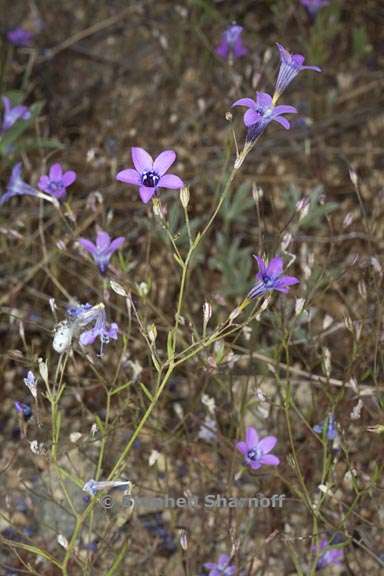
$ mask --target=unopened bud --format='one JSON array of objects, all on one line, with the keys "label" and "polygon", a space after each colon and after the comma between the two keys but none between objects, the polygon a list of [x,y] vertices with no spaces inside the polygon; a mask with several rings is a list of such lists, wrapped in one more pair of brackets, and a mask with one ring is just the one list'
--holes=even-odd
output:
[{"label": "unopened bud", "polygon": [[187,551],[188,547],[187,531],[184,529],[180,529],[179,532],[179,540],[181,548],[185,551]]},{"label": "unopened bud", "polygon": [[205,302],[203,306],[203,331],[205,332],[207,325],[212,315],[212,307],[210,303],[206,302]]},{"label": "unopened bud", "polygon": [[157,330],[155,324],[152,323],[152,324],[147,327],[148,336],[150,341],[152,345],[155,343],[157,336]]},{"label": "unopened bud", "polygon": [[305,299],[303,298],[297,298],[295,304],[295,315],[298,316],[300,315],[303,310],[305,302]]},{"label": "unopened bud", "polygon": [[301,199],[296,203],[296,209],[298,213],[299,211],[299,220],[302,220],[308,213],[310,206],[310,200],[305,197]]},{"label": "unopened bud", "polygon": [[185,210],[188,206],[190,198],[190,194],[189,189],[188,187],[182,187],[180,191],[180,199],[183,207]]},{"label": "unopened bud", "polygon": [[257,203],[262,199],[263,195],[263,190],[262,188],[255,185],[253,185],[252,188],[252,193],[254,201]]}]

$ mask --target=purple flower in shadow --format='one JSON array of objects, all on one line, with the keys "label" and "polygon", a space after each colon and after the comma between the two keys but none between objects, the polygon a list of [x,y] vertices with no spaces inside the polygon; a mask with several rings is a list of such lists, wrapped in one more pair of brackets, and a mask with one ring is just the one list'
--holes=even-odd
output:
[{"label": "purple flower in shadow", "polygon": [[248,53],[248,50],[244,44],[241,37],[244,29],[240,26],[235,24],[231,24],[222,34],[221,41],[215,50],[217,55],[226,60],[232,53],[235,59],[240,58],[244,56]]},{"label": "purple flower in shadow", "polygon": [[97,232],[96,240],[96,244],[85,238],[79,238],[79,244],[90,253],[99,269],[99,270],[103,275],[108,267],[110,259],[115,251],[119,249],[123,244],[126,238],[122,237],[119,237],[112,240],[107,232],[101,230]]},{"label": "purple flower in shadow", "polygon": [[290,129],[290,124],[288,120],[281,115],[288,113],[297,113],[296,107],[285,105],[274,106],[272,97],[269,94],[261,92],[256,92],[256,100],[249,98],[242,98],[233,103],[231,107],[238,106],[246,106],[248,109],[244,115],[243,121],[248,130],[247,133],[247,140],[252,142],[259,136],[260,136],[271,122],[274,121],[278,123],[286,129]]},{"label": "purple flower in shadow", "polygon": [[12,170],[11,176],[8,182],[7,186],[6,191],[0,198],[0,206],[7,202],[11,198],[15,196],[29,195],[36,196],[36,190],[28,184],[23,181],[21,176],[22,168],[22,163],[20,162],[15,165]]},{"label": "purple flower in shadow", "polygon": [[33,38],[33,34],[29,31],[20,27],[15,27],[7,32],[6,35],[8,42],[16,46],[22,47],[26,47],[31,45]]},{"label": "purple flower in shadow", "polygon": [[12,107],[11,101],[8,97],[4,96],[2,99],[4,110],[3,120],[2,125],[2,133],[9,129],[19,120],[27,120],[31,118],[31,114],[29,110],[26,106],[19,105]]},{"label": "purple flower in shadow", "polygon": [[291,54],[280,44],[276,42],[280,55],[281,62],[275,89],[274,102],[282,94],[287,87],[300,72],[304,70],[310,70],[320,72],[322,70],[317,66],[308,66],[304,65],[305,56],[298,54]]},{"label": "purple flower in shadow", "polygon": [[279,458],[269,453],[274,447],[277,442],[277,438],[273,436],[268,436],[260,439],[254,427],[248,427],[246,431],[246,437],[245,441],[236,442],[236,448],[244,455],[245,463],[253,469],[258,469],[264,465],[270,465],[275,466],[279,464],[280,462]]},{"label": "purple flower in shadow", "polygon": [[32,417],[32,411],[31,407],[27,404],[17,401],[15,403],[15,408],[18,413],[22,415],[24,420],[27,421]]},{"label": "purple flower in shadow", "polygon": [[76,172],[71,170],[64,172],[60,163],[55,163],[50,167],[49,174],[41,176],[38,183],[38,187],[43,191],[52,196],[59,199],[66,195],[66,190],[77,178]]},{"label": "purple flower in shadow", "polygon": [[209,572],[208,576],[230,576],[235,575],[236,571],[235,567],[230,565],[230,556],[226,554],[220,554],[219,558],[217,563],[208,562],[203,565]]},{"label": "purple flower in shadow", "polygon": [[334,415],[330,414],[322,423],[318,424],[313,427],[313,431],[320,435],[322,434],[325,428],[325,435],[328,440],[333,440],[336,438],[337,434],[336,421]]},{"label": "purple flower in shadow", "polygon": [[340,548],[332,548],[332,541],[329,541],[326,537],[319,542],[318,547],[314,546],[312,548],[312,552],[319,552],[324,549],[328,549],[320,555],[320,556],[316,564],[316,570],[318,571],[332,564],[340,564],[343,562],[344,554],[344,550]]},{"label": "purple flower in shadow", "polygon": [[283,262],[282,258],[278,257],[273,258],[268,265],[261,257],[255,256],[254,257],[258,263],[259,271],[256,275],[256,283],[247,296],[252,299],[269,291],[276,290],[280,292],[287,293],[290,285],[291,286],[300,282],[296,277],[283,275]]},{"label": "purple flower in shadow", "polygon": [[176,157],[176,153],[171,150],[167,150],[158,155],[154,162],[150,155],[143,149],[138,147],[131,147],[131,156],[135,169],[126,169],[121,171],[117,174],[116,179],[122,182],[138,186],[140,197],[144,204],[148,203],[159,188],[178,189],[182,188],[184,185],[183,181],[177,176],[172,174],[165,174],[175,161]]},{"label": "purple flower in shadow", "polygon": [[318,11],[323,7],[329,4],[329,0],[299,0],[301,4],[305,7],[311,17],[315,17]]}]

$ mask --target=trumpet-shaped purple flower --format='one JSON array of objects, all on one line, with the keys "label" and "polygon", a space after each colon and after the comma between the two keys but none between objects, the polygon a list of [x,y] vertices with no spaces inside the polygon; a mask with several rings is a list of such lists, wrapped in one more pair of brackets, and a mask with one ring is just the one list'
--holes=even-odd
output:
[{"label": "trumpet-shaped purple flower", "polygon": [[337,437],[336,421],[334,415],[330,414],[322,423],[318,424],[313,427],[313,431],[321,435],[325,428],[325,435],[328,440],[333,440]]},{"label": "trumpet-shaped purple flower", "polygon": [[318,11],[323,7],[329,4],[329,0],[299,0],[301,4],[305,7],[311,17],[315,17]]},{"label": "trumpet-shaped purple flower", "polygon": [[209,572],[208,576],[233,576],[236,572],[236,568],[230,565],[230,556],[226,554],[220,554],[219,558],[217,563],[208,562],[203,565]]},{"label": "trumpet-shaped purple flower", "polygon": [[269,453],[274,447],[277,442],[277,438],[273,436],[268,436],[260,439],[254,427],[248,427],[246,431],[246,437],[245,441],[236,442],[236,448],[244,455],[245,463],[253,469],[258,469],[264,465],[270,465],[275,466],[279,464],[280,462],[279,458]]},{"label": "trumpet-shaped purple flower", "polygon": [[2,99],[4,110],[2,126],[2,133],[9,129],[19,120],[27,120],[31,118],[31,113],[27,107],[22,105],[19,105],[12,107],[11,101],[8,97],[4,96]]},{"label": "trumpet-shaped purple flower", "polygon": [[18,413],[22,415],[24,420],[27,421],[32,417],[32,411],[31,407],[27,404],[17,401],[15,403],[15,408]]},{"label": "trumpet-shaped purple flower", "polygon": [[260,136],[271,122],[274,121],[278,123],[286,129],[290,129],[290,122],[282,115],[289,113],[297,113],[296,107],[285,105],[275,106],[272,98],[269,94],[261,92],[256,92],[256,100],[249,98],[242,98],[233,103],[231,107],[238,106],[244,106],[248,108],[244,115],[243,121],[248,130],[247,135],[247,140],[252,142],[259,136]]},{"label": "trumpet-shaped purple flower", "polygon": [[281,61],[275,89],[274,102],[282,94],[287,87],[300,72],[304,70],[309,70],[321,72],[321,69],[317,66],[308,66],[304,65],[305,56],[298,54],[290,54],[281,44],[277,43]]},{"label": "trumpet-shaped purple flower", "polygon": [[248,53],[248,50],[244,44],[241,37],[243,32],[243,27],[235,24],[231,24],[222,34],[221,40],[220,44],[216,47],[216,54],[220,56],[221,58],[226,59],[232,54],[235,59],[240,58]]},{"label": "trumpet-shaped purple flower", "polygon": [[258,263],[259,271],[256,275],[257,282],[250,291],[248,295],[249,298],[254,298],[257,296],[262,295],[269,291],[276,290],[280,292],[287,293],[290,285],[291,286],[300,282],[296,277],[283,275],[283,262],[282,258],[278,257],[273,258],[268,265],[261,257],[255,256],[254,257]]},{"label": "trumpet-shaped purple flower", "polygon": [[57,162],[50,167],[49,174],[41,176],[38,183],[39,188],[46,193],[59,199],[66,195],[66,189],[76,180],[77,176],[76,172],[71,170],[63,172],[62,166]]},{"label": "trumpet-shaped purple flower", "polygon": [[171,174],[165,174],[175,161],[176,157],[176,153],[171,150],[167,150],[159,154],[155,160],[143,149],[138,147],[131,147],[131,156],[135,169],[126,169],[121,171],[117,174],[116,179],[125,183],[135,185],[139,187],[140,198],[145,204],[149,202],[153,195],[157,192],[158,188],[179,189],[183,187],[184,183],[178,176]]},{"label": "trumpet-shaped purple flower", "polygon": [[79,242],[82,247],[90,253],[99,269],[102,274],[104,274],[109,264],[110,259],[115,251],[119,249],[123,244],[126,238],[122,237],[115,238],[112,242],[108,233],[104,231],[97,231],[96,244],[89,240],[84,238],[80,238]]},{"label": "trumpet-shaped purple flower", "polygon": [[20,162],[15,165],[12,170],[11,176],[8,182],[7,186],[6,191],[0,198],[0,206],[7,202],[11,198],[15,196],[28,195],[36,196],[36,190],[28,184],[23,181],[21,176],[22,168],[22,163]]},{"label": "trumpet-shaped purple flower", "polygon": [[[326,567],[332,564],[340,564],[343,562],[344,554],[344,550],[340,548],[330,548],[321,554],[317,562],[316,567],[317,570],[321,570]],[[330,542],[327,538],[323,538],[320,543],[318,547],[314,546],[311,551],[315,552],[328,548],[333,544],[332,539]]]},{"label": "trumpet-shaped purple flower", "polygon": [[8,42],[16,46],[22,47],[26,47],[31,45],[33,38],[33,34],[29,31],[20,27],[15,27],[7,32],[6,35]]}]

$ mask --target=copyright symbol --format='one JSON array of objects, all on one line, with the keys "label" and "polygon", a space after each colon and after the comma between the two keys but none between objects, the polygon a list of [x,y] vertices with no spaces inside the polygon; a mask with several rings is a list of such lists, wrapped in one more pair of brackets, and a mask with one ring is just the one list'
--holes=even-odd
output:
[{"label": "copyright symbol", "polygon": [[107,509],[111,509],[113,505],[113,500],[111,496],[109,495],[104,495],[100,500],[100,502],[103,508],[109,510]]}]

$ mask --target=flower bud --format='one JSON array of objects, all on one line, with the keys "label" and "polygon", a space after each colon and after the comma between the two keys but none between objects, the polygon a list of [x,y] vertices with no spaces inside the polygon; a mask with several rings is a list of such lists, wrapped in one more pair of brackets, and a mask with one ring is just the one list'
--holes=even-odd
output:
[{"label": "flower bud", "polygon": [[189,188],[187,187],[183,187],[180,191],[180,199],[183,207],[185,210],[188,206],[190,198]]}]

